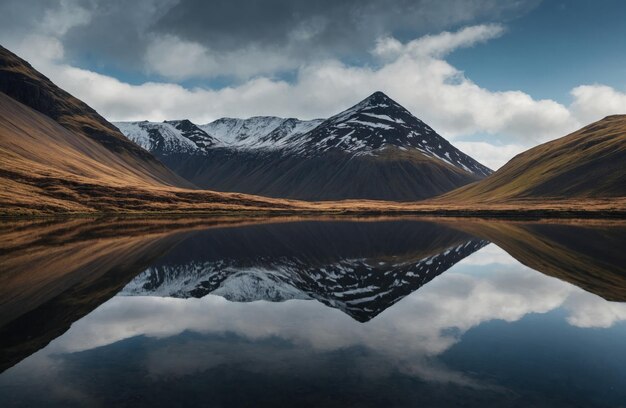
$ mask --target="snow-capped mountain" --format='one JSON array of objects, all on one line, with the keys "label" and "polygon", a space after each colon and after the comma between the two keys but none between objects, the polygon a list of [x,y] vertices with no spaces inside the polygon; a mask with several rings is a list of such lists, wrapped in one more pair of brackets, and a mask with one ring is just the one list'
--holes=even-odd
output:
[{"label": "snow-capped mountain", "polygon": [[169,155],[181,152],[196,155],[203,155],[208,153],[209,149],[222,148],[241,150],[261,149],[272,150],[291,148],[296,140],[323,122],[322,119],[304,121],[293,118],[284,118],[265,116],[259,116],[246,119],[228,118],[222,118],[204,125],[196,125],[188,120],[181,120],[158,122],[141,121],[137,122],[114,122],[120,131],[130,139],[145,149],[157,154]]},{"label": "snow-capped mountain", "polygon": [[300,146],[299,151],[303,153],[312,152],[322,152],[336,149],[357,154],[372,154],[388,147],[395,147],[403,151],[416,150],[426,156],[437,159],[479,176],[488,176],[492,171],[456,148],[438,134],[429,126],[414,116],[406,109],[381,92],[377,92],[350,108],[326,120],[306,135],[304,143]]},{"label": "snow-capped mountain", "polygon": [[257,117],[246,119],[223,118],[207,124],[198,126],[188,121],[144,122],[124,122],[115,124],[127,137],[153,153],[169,167],[199,187],[220,191],[241,192],[275,197],[314,200],[361,198],[405,201],[422,199],[438,195],[487,176],[492,171],[453,146],[431,128],[383,93],[376,92],[356,105],[326,120],[319,119],[306,121],[293,118]]}]

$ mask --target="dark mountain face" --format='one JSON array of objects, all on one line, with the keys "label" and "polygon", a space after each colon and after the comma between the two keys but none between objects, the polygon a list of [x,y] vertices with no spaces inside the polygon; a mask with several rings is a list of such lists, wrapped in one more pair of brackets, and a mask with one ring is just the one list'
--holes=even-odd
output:
[{"label": "dark mountain face", "polygon": [[433,197],[485,177],[491,171],[457,149],[419,119],[381,92],[377,92],[358,104],[326,120],[303,121],[273,117],[256,117],[244,120],[225,118],[197,127],[187,120],[180,129],[172,122],[157,123],[141,122],[116,124],[127,137],[153,152],[169,167],[198,186],[219,191],[252,193],[271,197],[316,200],[367,199],[410,201]]},{"label": "dark mountain face", "polygon": [[361,322],[368,321],[409,294],[421,287],[470,254],[489,243],[432,223],[404,221],[371,223],[337,222],[317,222],[261,225],[231,230],[214,230],[201,233],[187,240],[160,261],[135,278],[122,292],[128,295],[154,295],[180,297],[202,297],[208,294],[220,295],[232,301],[245,302],[258,300],[281,301],[292,299],[313,299],[340,310]]},{"label": "dark mountain face", "polygon": [[196,185],[213,190],[227,192],[241,192],[270,197],[317,201],[322,200],[365,199],[403,201],[413,201],[436,196],[477,180],[477,177],[434,160],[425,160],[421,154],[389,149],[377,156],[361,155],[350,157],[341,151],[330,151],[320,155],[305,157],[280,151],[214,149],[204,155],[191,155],[183,154],[160,156],[162,162]]}]

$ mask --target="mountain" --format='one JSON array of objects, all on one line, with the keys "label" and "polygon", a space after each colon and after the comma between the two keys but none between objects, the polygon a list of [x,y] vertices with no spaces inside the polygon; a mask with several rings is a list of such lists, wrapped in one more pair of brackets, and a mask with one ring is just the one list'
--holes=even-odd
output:
[{"label": "mountain", "polygon": [[479,177],[490,175],[492,171],[457,149],[427,125],[382,92],[376,92],[369,97],[352,107],[326,120],[305,136],[306,141],[300,147],[300,153],[307,154],[340,150],[350,152],[356,155],[369,155],[376,154],[389,147],[394,147],[404,151],[416,150],[428,157],[454,166]]},{"label": "mountain", "polygon": [[247,119],[223,118],[204,125],[196,125],[188,120],[177,120],[158,122],[141,121],[137,122],[113,122],[128,139],[156,155],[163,156],[182,153],[193,155],[200,155],[209,153],[214,148],[249,149],[262,149],[273,150],[289,146],[293,139],[305,133],[319,125],[323,120],[302,121],[292,118],[264,117],[260,116]]},{"label": "mountain", "polygon": [[613,199],[626,196],[626,115],[613,115],[591,124],[569,135],[538,146],[518,155],[493,174],[480,182],[463,187],[439,198],[439,202],[476,202],[493,203],[520,202],[536,200],[550,201],[561,200],[584,200]]},{"label": "mountain", "polygon": [[[94,171],[89,173],[89,177],[121,177],[133,182],[141,181],[150,184],[188,187],[192,185],[167,169],[149,153],[130,142],[113,126],[87,105],[56,86],[47,78],[35,70],[25,61],[0,46],[0,113],[3,135],[1,142],[4,147],[29,152],[18,159],[16,170],[22,168],[29,173],[36,172],[43,167],[67,170],[74,165],[84,171],[93,166]],[[9,161],[4,157],[2,163],[8,165]],[[9,133],[15,133],[15,137],[9,137]]]},{"label": "mountain", "polygon": [[340,310],[361,322],[368,321],[436,277],[467,256],[485,246],[488,242],[437,224],[410,220],[362,223],[341,221],[324,222],[274,223],[203,231],[189,238],[135,278],[123,289],[122,294],[191,298],[200,298],[210,294],[222,296],[231,301],[246,302],[261,300],[277,302],[292,299],[311,299]]},{"label": "mountain", "polygon": [[[219,191],[241,192],[272,197],[311,200],[368,199],[411,201],[432,197],[480,179],[490,174],[490,170],[454,147],[431,128],[394,101],[381,92],[376,92],[356,105],[326,120],[302,121],[294,118],[258,117],[243,120],[226,118],[194,128],[203,131],[201,140],[211,140],[210,144],[196,145],[180,131],[172,133],[170,123],[128,122],[116,123],[120,130],[132,140],[147,148],[169,167],[183,177],[201,187]],[[153,133],[146,133],[149,126]]]},{"label": "mountain", "polygon": [[249,267],[217,261],[213,263],[192,263],[172,268],[162,266],[149,268],[128,284],[121,293],[128,295],[155,295],[187,298],[192,297],[200,298],[210,293],[237,302],[248,302],[262,300],[275,302],[293,299],[313,299],[340,310],[361,322],[368,321],[409,294],[428,282],[464,258],[485,246],[489,242],[480,240],[469,240],[424,258],[396,264],[368,259],[346,259],[312,268],[301,260],[279,260]]},{"label": "mountain", "polygon": [[[131,141],[90,107],[58,87],[29,64],[4,48],[0,47],[0,215],[27,215],[61,213],[126,212],[229,212],[241,210],[262,211],[281,211],[299,204],[237,194],[230,194],[193,190],[195,186],[166,167],[150,153]],[[198,130],[189,122],[181,121],[167,125],[185,134],[184,139],[197,146],[212,144],[212,139],[202,139],[204,132]]]}]

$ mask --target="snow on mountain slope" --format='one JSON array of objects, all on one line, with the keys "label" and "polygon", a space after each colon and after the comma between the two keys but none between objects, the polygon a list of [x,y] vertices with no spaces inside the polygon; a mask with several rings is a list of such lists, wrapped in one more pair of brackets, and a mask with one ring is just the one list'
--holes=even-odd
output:
[{"label": "snow on mountain slope", "polygon": [[298,143],[300,137],[322,123],[322,119],[304,121],[293,118],[263,117],[254,117],[247,119],[222,118],[208,124],[198,126],[188,120],[155,122],[142,121],[138,122],[114,122],[115,126],[129,139],[150,152],[166,155],[180,153],[204,154],[211,148],[226,148],[242,150],[251,149],[267,149],[272,150],[290,147]]},{"label": "snow on mountain slope", "polygon": [[260,116],[247,119],[229,118],[222,118],[208,124],[200,125],[203,130],[212,135],[222,142],[225,146],[241,146],[252,145],[261,137],[269,133],[281,124],[285,119],[271,116],[265,117]]},{"label": "snow on mountain slope", "polygon": [[273,149],[280,149],[284,148],[289,149],[293,149],[306,140],[306,134],[318,126],[323,122],[323,119],[317,119],[306,121],[291,118],[285,120],[277,127],[267,134],[260,137],[258,142],[253,146],[255,147]]},{"label": "snow on mountain slope", "polygon": [[245,119],[223,118],[207,124],[199,126],[200,128],[220,141],[222,146],[241,149],[252,148],[265,148],[272,149],[284,147],[289,145],[289,139],[293,136],[304,134],[318,125],[323,121],[321,120],[302,121],[294,118],[287,119],[269,116],[267,117],[261,116]]},{"label": "snow on mountain slope", "polygon": [[190,153],[205,152],[211,147],[219,142],[210,135],[188,120],[153,122],[144,121],[138,122],[114,122],[113,124],[128,138],[143,148],[152,152],[166,155],[174,153]]},{"label": "snow on mountain slope", "polygon": [[429,157],[434,158],[479,176],[491,175],[491,170],[482,165],[453,146],[430,127],[383,93],[376,92],[356,105],[328,119],[304,136],[306,141],[299,146],[299,150],[302,154],[340,150],[358,155],[369,154],[376,154],[388,147],[394,147],[404,151],[416,150]]}]

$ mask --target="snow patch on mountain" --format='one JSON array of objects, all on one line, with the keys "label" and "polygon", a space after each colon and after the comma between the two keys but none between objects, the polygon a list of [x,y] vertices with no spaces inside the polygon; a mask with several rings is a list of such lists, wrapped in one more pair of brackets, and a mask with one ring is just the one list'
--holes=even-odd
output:
[{"label": "snow patch on mountain", "polygon": [[322,120],[303,121],[293,118],[266,117],[260,116],[247,119],[223,118],[199,127],[219,141],[220,146],[241,149],[276,149],[285,148],[297,144],[297,137],[308,132],[320,124]]},{"label": "snow patch on mountain", "polygon": [[155,152],[159,152],[163,154],[182,153],[196,153],[205,151],[217,144],[217,140],[205,132],[188,120],[174,120],[176,121],[153,122],[144,121],[136,122],[114,122],[113,124],[129,139],[148,151]]}]

